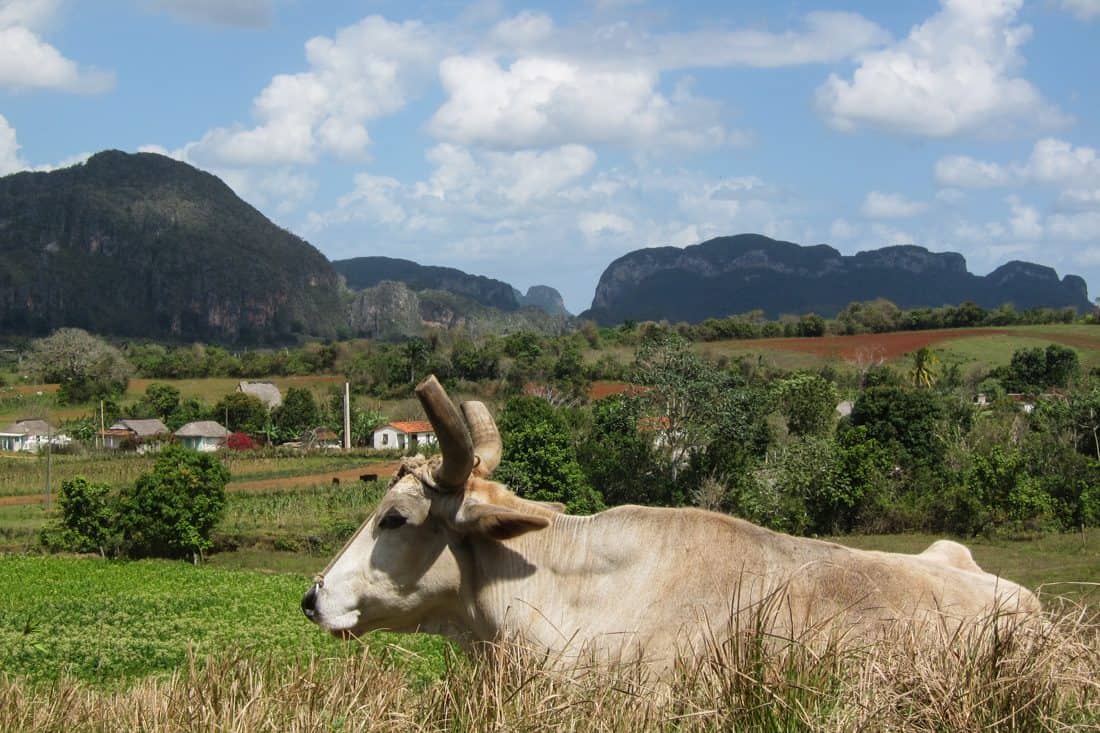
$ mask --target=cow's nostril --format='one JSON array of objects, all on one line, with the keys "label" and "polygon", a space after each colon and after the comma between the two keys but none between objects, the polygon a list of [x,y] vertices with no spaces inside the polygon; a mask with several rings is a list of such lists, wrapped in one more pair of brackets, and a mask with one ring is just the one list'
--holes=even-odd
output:
[{"label": "cow's nostril", "polygon": [[311,620],[315,617],[318,589],[317,584],[314,584],[304,596],[301,602],[301,607],[304,614]]}]

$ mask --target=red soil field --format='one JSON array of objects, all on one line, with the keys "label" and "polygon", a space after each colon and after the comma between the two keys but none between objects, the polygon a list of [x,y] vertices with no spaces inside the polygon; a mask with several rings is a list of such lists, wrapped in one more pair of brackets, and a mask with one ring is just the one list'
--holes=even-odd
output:
[{"label": "red soil field", "polygon": [[[813,354],[818,356],[852,360],[862,357],[889,360],[939,342],[954,339],[1011,333],[1008,329],[992,328],[972,328],[968,329],[950,329],[843,336],[828,336],[817,338],[802,337],[766,339],[741,342],[746,346],[759,345],[764,348]],[[1095,341],[1091,346],[1095,348]]]}]

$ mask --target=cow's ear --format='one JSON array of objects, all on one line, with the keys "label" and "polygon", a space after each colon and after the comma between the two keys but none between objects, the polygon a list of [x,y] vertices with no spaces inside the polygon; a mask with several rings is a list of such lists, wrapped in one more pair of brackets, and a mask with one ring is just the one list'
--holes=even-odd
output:
[{"label": "cow's ear", "polygon": [[549,520],[537,515],[524,513],[493,504],[471,503],[462,507],[457,518],[458,528],[465,533],[477,535],[496,540],[507,540],[534,531],[542,529],[549,525]]}]

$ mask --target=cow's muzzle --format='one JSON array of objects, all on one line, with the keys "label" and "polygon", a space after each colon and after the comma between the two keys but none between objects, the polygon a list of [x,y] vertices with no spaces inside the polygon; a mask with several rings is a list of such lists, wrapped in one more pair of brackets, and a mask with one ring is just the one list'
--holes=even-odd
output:
[{"label": "cow's muzzle", "polygon": [[315,582],[303,597],[300,605],[305,616],[311,621],[316,622],[316,607],[319,588],[320,584]]}]

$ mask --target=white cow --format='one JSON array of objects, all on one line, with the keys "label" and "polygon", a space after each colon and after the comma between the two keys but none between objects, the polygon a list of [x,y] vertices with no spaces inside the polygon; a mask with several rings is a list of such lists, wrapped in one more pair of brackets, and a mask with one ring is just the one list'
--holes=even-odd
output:
[{"label": "white cow", "polygon": [[464,402],[461,415],[432,376],[415,390],[438,434],[443,459],[407,461],[376,510],[320,575],[301,602],[306,617],[330,632],[347,637],[378,629],[442,633],[466,643],[507,639],[551,652],[563,667],[591,654],[606,661],[641,656],[656,666],[667,666],[680,654],[694,655],[766,606],[768,632],[799,639],[823,631],[863,640],[903,623],[952,628],[992,614],[1025,615],[1040,610],[1036,598],[1021,586],[981,571],[965,546],[941,539],[918,556],[864,551],[827,542],[783,535],[735,518],[699,510],[622,506],[591,516],[567,516],[556,506],[524,500],[487,477],[500,461],[501,439],[486,407],[478,402]]}]

